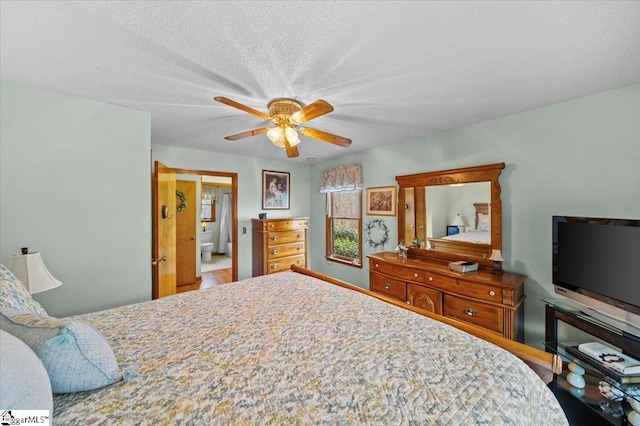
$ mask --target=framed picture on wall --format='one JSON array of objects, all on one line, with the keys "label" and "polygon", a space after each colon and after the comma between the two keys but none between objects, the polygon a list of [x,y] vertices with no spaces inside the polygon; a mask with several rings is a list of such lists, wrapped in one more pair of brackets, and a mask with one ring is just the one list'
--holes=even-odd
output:
[{"label": "framed picture on wall", "polygon": [[388,187],[375,187],[366,189],[366,210],[367,215],[396,216],[396,186],[390,186]]},{"label": "framed picture on wall", "polygon": [[263,170],[262,173],[262,209],[267,210],[290,209],[290,173],[286,172],[282,172]]},{"label": "framed picture on wall", "polygon": [[460,233],[460,229],[458,226],[452,225],[448,225],[446,229],[447,229],[447,236],[459,234]]}]

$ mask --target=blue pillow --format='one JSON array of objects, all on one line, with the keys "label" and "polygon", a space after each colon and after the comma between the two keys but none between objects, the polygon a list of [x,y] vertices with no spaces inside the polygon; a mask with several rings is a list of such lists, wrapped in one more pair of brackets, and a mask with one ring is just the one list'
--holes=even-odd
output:
[{"label": "blue pillow", "polygon": [[0,328],[25,342],[41,359],[49,375],[52,391],[56,393],[78,392],[100,388],[121,380],[122,376],[117,360],[107,341],[97,330],[87,323],[54,318],[43,315],[6,308],[0,308]]}]

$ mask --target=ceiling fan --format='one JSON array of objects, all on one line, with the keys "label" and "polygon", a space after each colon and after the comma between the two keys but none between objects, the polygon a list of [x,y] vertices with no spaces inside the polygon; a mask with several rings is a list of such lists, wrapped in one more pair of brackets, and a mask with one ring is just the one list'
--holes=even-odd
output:
[{"label": "ceiling fan", "polygon": [[300,142],[299,134],[343,147],[349,147],[352,140],[316,129],[300,126],[304,123],[333,111],[333,107],[327,102],[321,99],[314,102],[305,107],[293,100],[281,98],[271,101],[268,106],[269,110],[269,115],[225,97],[215,97],[214,100],[252,114],[266,121],[271,121],[276,127],[266,127],[255,129],[225,137],[226,140],[233,141],[260,134],[266,133],[268,138],[277,146],[285,149],[288,157],[294,158],[299,155],[297,146]]}]

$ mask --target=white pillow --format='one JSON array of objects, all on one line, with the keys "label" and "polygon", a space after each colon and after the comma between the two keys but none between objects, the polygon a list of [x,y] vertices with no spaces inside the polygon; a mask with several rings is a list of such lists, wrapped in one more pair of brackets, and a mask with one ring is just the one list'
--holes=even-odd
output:
[{"label": "white pillow", "polygon": [[490,216],[487,214],[482,213],[478,213],[478,226],[477,230],[480,231],[490,231],[491,227]]},{"label": "white pillow", "polygon": [[48,410],[51,416],[53,408],[52,390],[48,374],[41,361],[29,346],[16,337],[0,329],[0,407],[4,410],[10,409],[19,410]]}]

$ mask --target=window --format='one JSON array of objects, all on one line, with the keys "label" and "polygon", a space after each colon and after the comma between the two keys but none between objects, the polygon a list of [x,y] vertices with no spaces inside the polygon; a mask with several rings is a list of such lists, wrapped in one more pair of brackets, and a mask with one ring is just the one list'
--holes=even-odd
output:
[{"label": "window", "polygon": [[326,222],[327,237],[326,252],[326,256],[328,260],[345,263],[358,267],[362,267],[362,258],[361,254],[362,250],[361,214],[362,208],[362,190],[342,192],[332,192],[326,194],[327,209]]},{"label": "window", "polygon": [[350,164],[322,171],[320,192],[326,194],[326,258],[332,261],[339,262],[360,268],[362,267],[362,228],[361,223],[363,179],[362,174],[362,168],[360,164]]}]

